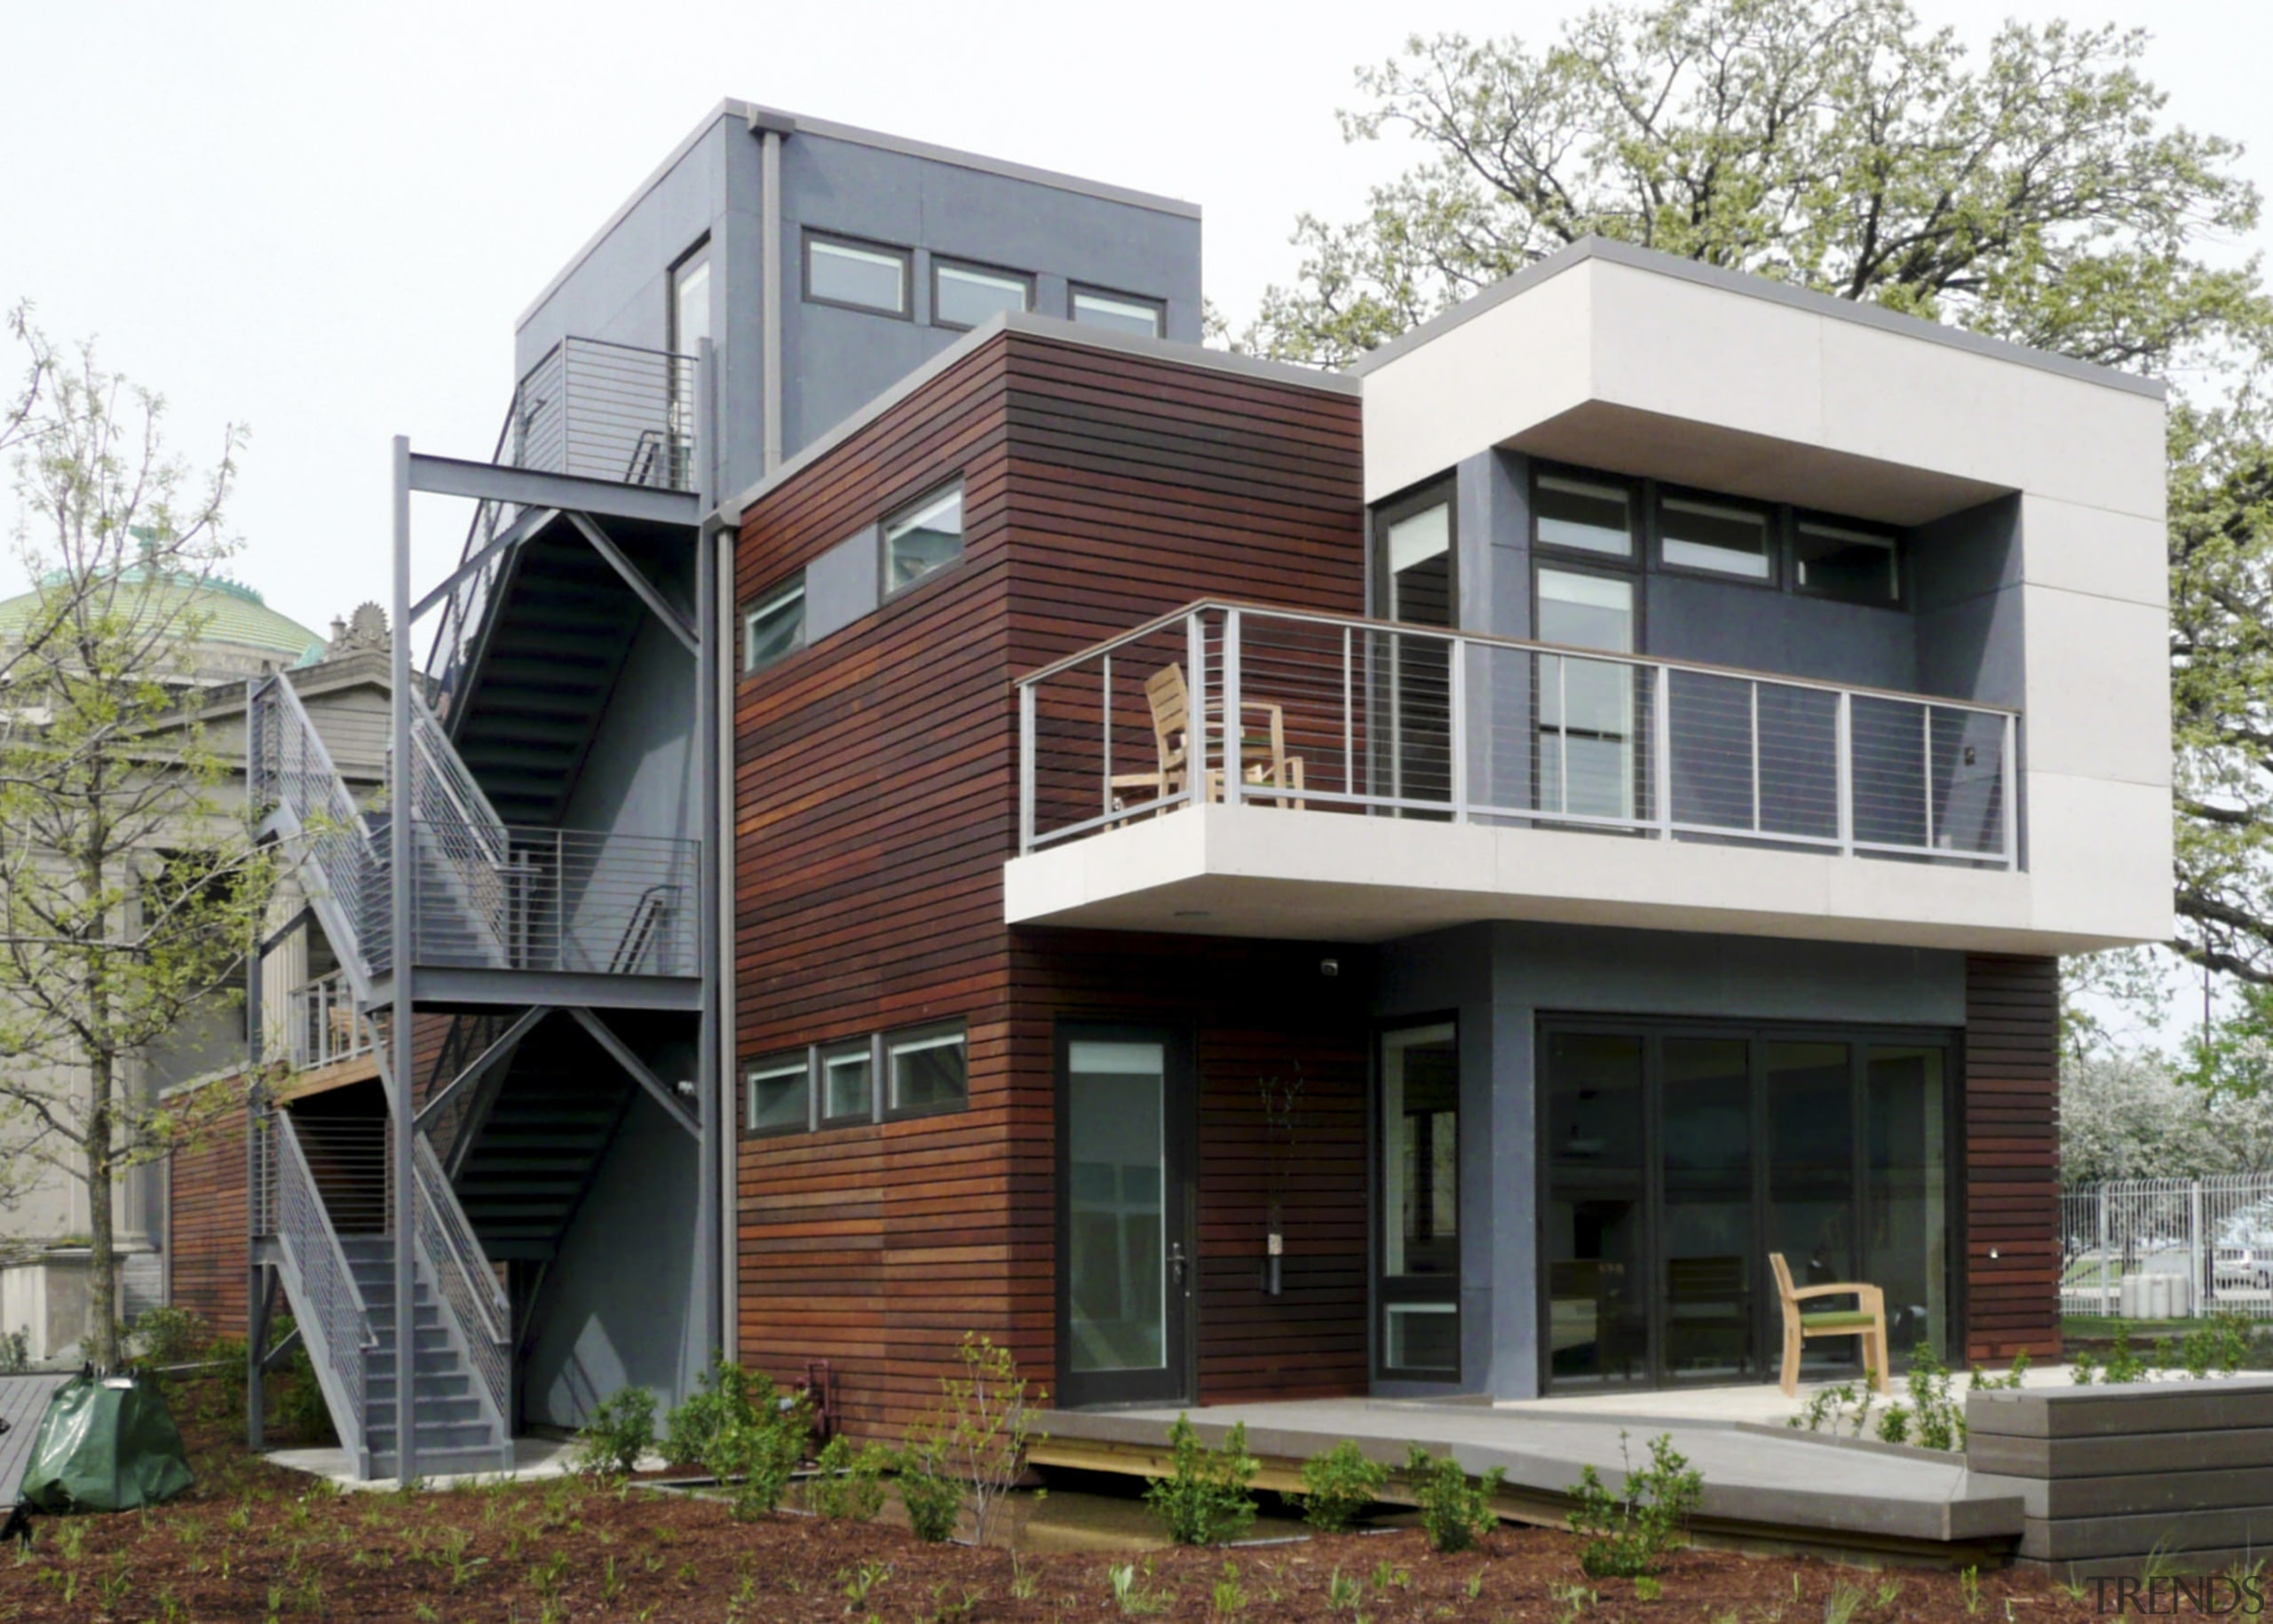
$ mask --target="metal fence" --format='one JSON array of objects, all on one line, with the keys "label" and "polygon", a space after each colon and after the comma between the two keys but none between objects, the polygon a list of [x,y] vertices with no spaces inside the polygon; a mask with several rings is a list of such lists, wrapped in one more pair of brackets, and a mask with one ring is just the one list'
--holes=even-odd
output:
[{"label": "metal fence", "polygon": [[1998,868],[2018,867],[2014,794],[2017,716],[2006,710],[1690,664],[1334,616],[1201,602],[1021,678],[1021,849],[1027,852],[1192,802],[1201,796],[1265,806],[1575,829]]},{"label": "metal fence", "polygon": [[535,363],[517,386],[508,459],[516,467],[676,490],[693,489],[695,358],[688,355],[571,336],[563,339]]},{"label": "metal fence", "polygon": [[313,1069],[373,1052],[375,1034],[370,1022],[357,1016],[351,983],[345,970],[337,970],[291,989],[287,995],[289,1014],[286,1050],[295,1069]]},{"label": "metal fence", "polygon": [[2062,1193],[2061,1309],[2064,1314],[2161,1319],[2235,1313],[2255,1319],[2273,1319],[2273,1174],[2245,1174],[2196,1179],[2129,1180],[2071,1187]]}]

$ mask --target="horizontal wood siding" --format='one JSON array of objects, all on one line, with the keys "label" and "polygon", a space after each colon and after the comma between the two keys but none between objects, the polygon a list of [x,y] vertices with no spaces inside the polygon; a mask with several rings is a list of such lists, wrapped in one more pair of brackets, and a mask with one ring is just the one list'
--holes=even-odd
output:
[{"label": "horizontal wood siding", "polygon": [[[741,1142],[739,1343],[745,1361],[796,1378],[811,1358],[832,1360],[849,1429],[891,1435],[932,1398],[965,1330],[1007,1341],[1033,1375],[1054,1374],[1051,1021],[1062,996],[1003,925],[1000,874],[1016,843],[1015,674],[1208,592],[1354,612],[1362,606],[1362,517],[1354,400],[1023,334],[1002,336],[923,386],[746,511],[735,557],[736,595],[743,603],[911,498],[959,475],[965,483],[964,558],[863,620],[740,685],[735,705],[736,1034],[743,1058],[953,1016],[970,1023],[970,1108],[949,1115]],[[1210,1369],[1255,1362],[1253,1329],[1236,1330],[1253,1288],[1206,1271],[1260,1245],[1254,1168],[1233,1151],[1255,1067],[1273,1059],[1271,1029],[1250,1010],[1202,1046],[1225,1080],[1204,1107],[1230,1134],[1208,1178],[1230,1194],[1206,1230],[1205,1288],[1228,1338]],[[1329,1041],[1315,1057],[1324,1140],[1363,1129],[1346,1048]],[[1347,1285],[1322,1219],[1304,1243],[1305,1281],[1287,1325]],[[1287,1380],[1334,1387],[1350,1337],[1362,1346],[1360,1322],[1285,1366]],[[1323,1153],[1329,1183],[1344,1178],[1347,1149]],[[1125,977],[1106,978],[1139,1004],[1152,997]],[[1111,939],[1114,951],[1156,953],[1136,939]],[[1350,1183],[1363,1230],[1362,1178]],[[1321,1041],[1303,1031],[1287,1055]]]},{"label": "horizontal wood siding", "polygon": [[241,1336],[246,1334],[249,1257],[245,1113],[241,1102],[218,1117],[192,1147],[174,1152],[169,1171],[170,1209],[167,1232],[171,1304],[202,1314],[216,1333]]},{"label": "horizontal wood siding", "polygon": [[2058,961],[2049,958],[1974,955],[1968,957],[1963,1111],[1966,1190],[1966,1356],[1974,1360],[2006,1360],[2024,1350],[2037,1359],[2060,1353],[2057,1097]]}]

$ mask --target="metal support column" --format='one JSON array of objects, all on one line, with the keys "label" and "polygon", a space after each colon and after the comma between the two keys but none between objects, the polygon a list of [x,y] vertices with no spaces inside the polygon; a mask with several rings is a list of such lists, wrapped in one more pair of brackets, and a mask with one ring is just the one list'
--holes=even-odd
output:
[{"label": "metal support column", "polygon": [[784,456],[782,361],[783,299],[781,173],[781,131],[769,127],[763,132],[761,152],[760,246],[762,291],[761,371],[763,403],[763,472],[769,476],[780,467]]},{"label": "metal support column", "polygon": [[407,1485],[416,1475],[415,1415],[415,1280],[413,1253],[416,1199],[410,1037],[414,1025],[412,899],[414,865],[410,546],[410,446],[408,437],[397,436],[392,446],[393,547],[391,750],[389,762],[390,938],[393,996],[392,1022],[386,1039],[393,1193],[393,1274],[397,1480]]},{"label": "metal support column", "polygon": [[[265,1340],[264,1293],[269,1269],[253,1259],[258,1236],[264,1169],[259,1167],[262,1137],[257,1115],[265,1094],[258,1080],[263,1059],[264,1016],[261,997],[264,960],[262,934],[265,920],[253,923],[253,942],[247,957],[245,985],[247,1042],[243,1070],[247,1182],[248,1290],[247,1449],[257,1453],[263,1446],[265,1393],[261,1359]],[[262,685],[259,678],[245,684],[246,785],[249,798],[256,795],[261,780],[260,738],[256,718],[256,697]]]}]

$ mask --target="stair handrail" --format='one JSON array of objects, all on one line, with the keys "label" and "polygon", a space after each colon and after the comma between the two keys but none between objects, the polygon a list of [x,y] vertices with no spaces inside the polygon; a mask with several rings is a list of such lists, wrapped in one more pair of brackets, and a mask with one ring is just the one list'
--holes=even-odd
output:
[{"label": "stair handrail", "polygon": [[[368,1359],[380,1345],[370,1315],[288,1112],[271,1112],[276,1235],[296,1320],[344,1446],[360,1460],[367,1452]],[[408,1369],[399,1369],[398,1380],[408,1380]]]},{"label": "stair handrail", "polygon": [[[417,764],[441,796],[450,818],[465,825],[482,845],[489,862],[501,867],[511,860],[511,839],[507,827],[451,742],[439,718],[414,689],[411,706]],[[432,816],[425,804],[428,798],[422,785],[418,796],[420,816]]]},{"label": "stair handrail", "polygon": [[352,978],[365,983],[375,962],[361,946],[360,928],[384,897],[385,872],[366,822],[291,682],[278,672],[254,687],[247,725],[256,730],[254,795],[261,804],[282,806],[309,838],[306,855],[340,912],[326,923],[326,934],[345,937],[331,943],[342,961],[362,973]]},{"label": "stair handrail", "polygon": [[468,1357],[501,1438],[511,1434],[511,1386],[510,1305],[426,1135],[415,1131],[416,1241],[436,1282],[436,1295]]}]

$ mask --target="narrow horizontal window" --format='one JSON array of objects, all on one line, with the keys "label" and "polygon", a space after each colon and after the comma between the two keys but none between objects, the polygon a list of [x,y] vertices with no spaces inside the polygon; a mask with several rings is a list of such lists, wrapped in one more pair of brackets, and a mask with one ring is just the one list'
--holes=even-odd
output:
[{"label": "narrow horizontal window", "polygon": [[805,625],[805,594],[803,571],[744,610],[742,618],[744,675],[759,672],[804,646]]},{"label": "narrow horizontal window", "polygon": [[1795,526],[1794,554],[1796,587],[1802,591],[1851,603],[1892,605],[1900,601],[1899,546],[1895,536],[1802,519]]},{"label": "narrow horizontal window", "polygon": [[1668,566],[1707,571],[1764,582],[1773,578],[1770,519],[1766,512],[1757,509],[1669,496],[1659,502],[1663,560]]},{"label": "narrow horizontal window", "polygon": [[968,1086],[965,1028],[959,1023],[949,1026],[932,1026],[886,1035],[884,1042],[888,1081],[887,1110],[892,1115],[907,1115],[961,1108],[968,1099]]},{"label": "narrow horizontal window", "polygon": [[1073,322],[1150,337],[1160,337],[1164,327],[1164,305],[1160,302],[1134,296],[1113,294],[1077,287],[1071,291],[1070,313]]},{"label": "narrow horizontal window", "polygon": [[807,1057],[803,1053],[780,1055],[752,1064],[746,1069],[746,1116],[748,1131],[752,1134],[778,1134],[804,1130],[809,1126],[811,1070]]},{"label": "narrow horizontal window", "polygon": [[933,259],[932,320],[935,325],[970,328],[978,325],[1000,311],[1025,312],[1032,306],[1031,279],[1018,273]]},{"label": "narrow horizontal window", "polygon": [[806,236],[805,296],[808,299],[902,316],[908,314],[909,257],[906,250],[812,235]]},{"label": "narrow horizontal window", "polygon": [[873,1058],[870,1042],[866,1039],[822,1049],[820,1055],[822,1096],[821,1115],[824,1125],[870,1121],[873,1115]]},{"label": "narrow horizontal window", "polygon": [[1539,543],[1624,558],[1633,555],[1633,540],[1629,493],[1624,487],[1542,473],[1535,483],[1534,537]]},{"label": "narrow horizontal window", "polygon": [[962,554],[963,539],[962,487],[959,482],[947,489],[933,493],[885,520],[883,527],[883,576],[886,596],[906,588],[954,560]]}]

